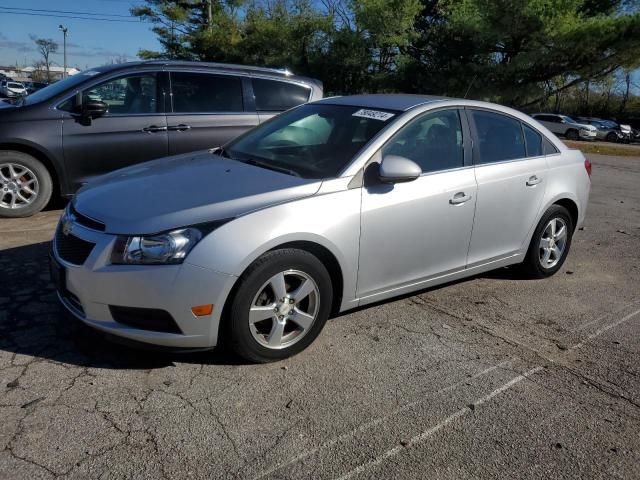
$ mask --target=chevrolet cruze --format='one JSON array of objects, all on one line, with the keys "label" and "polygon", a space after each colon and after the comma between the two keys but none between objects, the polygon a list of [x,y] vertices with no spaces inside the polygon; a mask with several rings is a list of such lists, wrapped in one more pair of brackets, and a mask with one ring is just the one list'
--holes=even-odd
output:
[{"label": "chevrolet cruze", "polygon": [[522,113],[495,104],[435,97],[400,95],[365,95],[326,99],[294,108],[219,148],[162,159],[122,169],[95,179],[79,191],[62,216],[54,238],[51,268],[62,304],[74,315],[92,327],[124,339],[180,349],[205,349],[226,341],[242,357],[259,363],[295,355],[314,341],[330,314],[516,263],[533,277],[548,277],[560,269],[568,254],[573,233],[583,223],[590,187],[591,165],[579,151],[570,150],[543,126]]}]

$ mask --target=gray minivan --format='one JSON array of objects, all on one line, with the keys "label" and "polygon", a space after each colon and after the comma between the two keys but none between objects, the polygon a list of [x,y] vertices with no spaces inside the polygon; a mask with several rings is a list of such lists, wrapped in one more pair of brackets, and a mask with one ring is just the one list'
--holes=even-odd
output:
[{"label": "gray minivan", "polygon": [[321,81],[294,75],[285,70],[224,64],[172,61],[145,61],[105,66],[81,72],[13,102],[0,102],[0,217],[20,217],[32,215],[44,208],[53,193],[68,197],[90,179],[116,169],[152,159],[219,146],[275,115],[300,104],[322,98],[323,90]]}]

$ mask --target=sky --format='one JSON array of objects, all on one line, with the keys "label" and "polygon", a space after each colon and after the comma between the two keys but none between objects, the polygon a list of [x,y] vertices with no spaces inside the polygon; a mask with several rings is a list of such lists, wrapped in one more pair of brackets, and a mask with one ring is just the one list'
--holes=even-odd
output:
[{"label": "sky", "polygon": [[[135,60],[139,49],[159,49],[159,45],[149,23],[144,23],[129,16],[129,8],[133,5],[140,5],[145,3],[139,0],[0,0],[0,7],[16,7],[22,9],[30,9],[31,15],[8,14],[9,10],[0,8],[0,65],[22,65],[30,66],[40,59],[31,36],[54,39],[60,46],[58,53],[52,56],[54,64],[63,66],[63,54],[62,50],[63,34],[57,27],[61,24],[68,28],[67,47],[67,57],[68,65],[82,69],[98,66],[109,62],[116,57],[126,56],[128,60]],[[92,14],[87,16],[98,18],[105,18],[95,14],[123,15],[127,17],[107,17],[128,22],[118,22],[94,20],[86,20],[35,15],[43,13],[36,9],[42,9],[75,12],[88,12]],[[83,16],[73,13],[59,15],[76,16]]]}]

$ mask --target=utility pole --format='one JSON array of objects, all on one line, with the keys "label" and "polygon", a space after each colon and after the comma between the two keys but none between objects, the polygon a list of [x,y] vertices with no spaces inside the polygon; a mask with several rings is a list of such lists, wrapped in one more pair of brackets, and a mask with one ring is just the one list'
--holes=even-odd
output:
[{"label": "utility pole", "polygon": [[63,55],[64,59],[63,64],[63,79],[67,77],[67,49],[66,51],[67,36],[68,28],[60,24],[59,27],[59,31],[60,29],[63,33]]},{"label": "utility pole", "polygon": [[212,21],[213,12],[212,9],[212,4],[213,0],[209,0],[207,1],[208,5],[208,27],[211,32],[213,26]]}]

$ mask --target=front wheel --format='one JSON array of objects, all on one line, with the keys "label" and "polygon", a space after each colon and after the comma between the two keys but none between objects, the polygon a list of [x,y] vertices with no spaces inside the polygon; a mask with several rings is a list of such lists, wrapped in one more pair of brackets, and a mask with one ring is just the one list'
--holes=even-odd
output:
[{"label": "front wheel", "polygon": [[579,139],[579,135],[578,131],[574,129],[571,129],[567,131],[566,134],[567,139],[574,141],[580,140]]},{"label": "front wheel", "polygon": [[566,208],[560,205],[552,205],[543,216],[535,230],[523,266],[525,271],[533,278],[545,278],[553,275],[562,267],[570,248],[574,227],[572,219]]},{"label": "front wheel", "polygon": [[251,265],[239,280],[239,284],[230,310],[229,329],[231,344],[237,354],[249,361],[263,363],[278,360],[297,354],[311,344],[321,331],[328,318],[331,308],[333,295],[330,275],[321,261],[309,252],[297,249],[282,249],[268,252]]},{"label": "front wheel", "polygon": [[611,142],[613,143],[618,142],[618,137],[615,133],[611,132],[605,137],[606,141]]},{"label": "front wheel", "polygon": [[51,176],[45,166],[38,160],[30,155],[16,151],[0,151],[0,217],[11,218],[30,216],[42,210],[47,204],[50,199],[53,188]]}]

